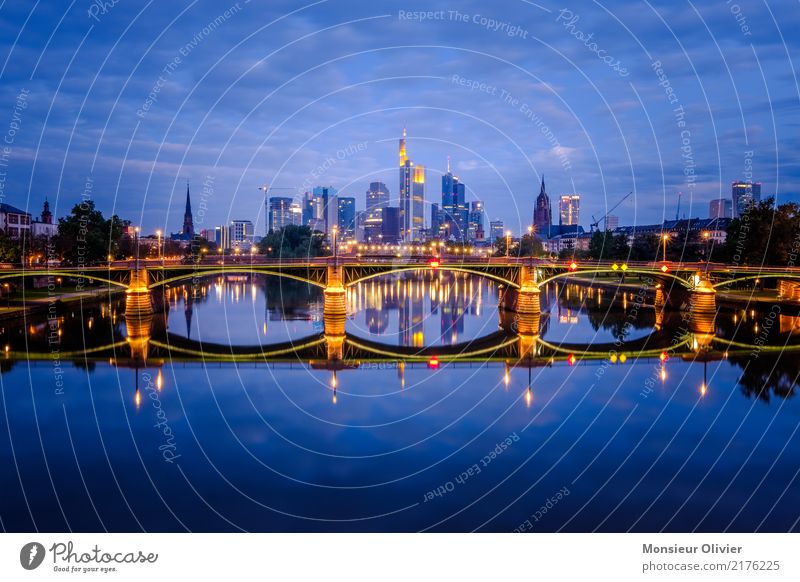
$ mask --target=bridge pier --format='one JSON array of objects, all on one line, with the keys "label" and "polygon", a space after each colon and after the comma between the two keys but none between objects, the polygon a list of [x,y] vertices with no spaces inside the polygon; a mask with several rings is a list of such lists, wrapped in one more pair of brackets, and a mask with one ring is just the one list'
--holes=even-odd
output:
[{"label": "bridge pier", "polygon": [[324,298],[323,314],[325,331],[326,335],[334,336],[344,335],[347,312],[346,305],[346,292],[343,284],[342,267],[335,265],[329,265],[327,269],[327,284],[323,292]]},{"label": "bridge pier", "polygon": [[520,268],[520,288],[518,292],[516,311],[517,315],[517,332],[524,335],[538,335],[541,315],[541,306],[540,299],[541,291],[536,281],[535,272],[531,269],[524,266]]},{"label": "bridge pier", "polygon": [[694,276],[693,286],[689,293],[689,298],[687,306],[690,313],[690,323],[689,327],[691,332],[706,335],[710,334],[713,336],[715,328],[716,306],[716,292],[709,280],[698,274]]}]

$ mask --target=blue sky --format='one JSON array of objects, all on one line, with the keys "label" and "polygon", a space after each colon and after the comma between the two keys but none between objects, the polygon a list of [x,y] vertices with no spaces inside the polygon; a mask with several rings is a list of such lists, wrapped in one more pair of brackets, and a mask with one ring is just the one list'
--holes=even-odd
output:
[{"label": "blue sky", "polygon": [[[798,81],[800,5],[797,0],[686,2],[681,0],[555,3],[551,1],[367,2],[197,1],[151,2],[123,0],[26,3],[0,1],[0,128],[6,148],[1,201],[38,213],[45,195],[61,216],[86,194],[107,214],[114,213],[143,225],[144,230],[180,230],[186,180],[191,180],[197,229],[244,217],[256,221],[258,235],[264,228],[262,183],[273,184],[275,195],[296,195],[309,185],[331,184],[363,205],[369,181],[384,180],[395,198],[398,192],[397,140],[406,124],[410,158],[428,168],[426,202],[439,202],[440,179],[449,155],[472,200],[484,199],[489,218],[500,218],[517,231],[529,224],[542,173],[551,197],[574,192],[582,194],[581,223],[586,226],[628,192],[635,192],[617,211],[622,224],[651,223],[675,216],[678,191],[683,192],[681,215],[706,217],[710,199],[730,196],[730,181],[750,176],[779,201],[797,200],[800,189],[800,85]],[[423,21],[414,12],[430,12]]]}]

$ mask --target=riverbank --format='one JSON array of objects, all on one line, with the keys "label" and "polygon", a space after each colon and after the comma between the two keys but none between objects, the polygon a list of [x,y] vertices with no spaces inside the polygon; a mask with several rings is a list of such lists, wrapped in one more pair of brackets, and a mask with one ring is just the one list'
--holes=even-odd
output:
[{"label": "riverbank", "polygon": [[43,296],[27,297],[23,303],[16,299],[11,305],[0,305],[0,322],[11,321],[47,312],[51,303],[58,302],[64,304],[85,301],[98,301],[122,294],[125,290],[115,287],[93,289],[90,291],[70,292]]}]

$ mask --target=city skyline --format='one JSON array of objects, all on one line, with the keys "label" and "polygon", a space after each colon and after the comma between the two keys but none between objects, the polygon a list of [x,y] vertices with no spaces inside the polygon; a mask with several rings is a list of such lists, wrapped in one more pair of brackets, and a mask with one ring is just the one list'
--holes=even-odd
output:
[{"label": "city skyline", "polygon": [[[731,182],[751,176],[762,183],[763,197],[776,195],[779,203],[798,199],[800,146],[791,135],[798,91],[794,77],[776,74],[797,49],[796,39],[776,36],[767,11],[752,11],[745,36],[730,13],[703,7],[689,13],[677,6],[649,7],[629,1],[621,11],[632,36],[615,35],[621,24],[596,6],[583,7],[569,20],[556,6],[486,6],[476,2],[462,2],[459,13],[486,15],[526,32],[526,39],[455,19],[441,2],[431,2],[430,10],[443,9],[443,19],[419,22],[393,2],[376,2],[367,7],[322,5],[301,9],[285,20],[289,4],[251,2],[224,10],[205,1],[186,10],[174,5],[135,21],[137,9],[120,2],[95,20],[77,6],[60,21],[38,11],[17,37],[3,37],[6,119],[20,117],[3,175],[3,201],[34,213],[46,195],[58,217],[86,194],[100,207],[141,224],[144,230],[178,231],[186,178],[198,185],[209,182],[203,227],[257,214],[256,230],[263,233],[266,219],[257,187],[264,183],[303,190],[326,183],[355,198],[360,208],[369,182],[382,181],[395,193],[397,127],[414,127],[407,146],[426,167],[429,187],[445,171],[444,158],[450,154],[472,200],[483,200],[489,218],[499,218],[518,232],[529,222],[529,201],[545,173],[553,195],[581,192],[583,217],[600,216],[625,192],[635,193],[617,212],[621,223],[657,222],[675,215],[677,191],[683,192],[682,213],[702,216],[711,201],[728,195]],[[605,66],[574,34],[594,32],[599,45],[624,65],[624,71]],[[733,71],[721,54],[708,51],[706,27],[738,63]],[[7,20],[20,25],[27,20],[25,7],[5,5]],[[383,46],[384,38],[405,38],[408,46],[402,51]],[[125,52],[142,55],[141,67],[116,57]],[[795,10],[780,17],[789,26],[800,20]],[[374,58],[379,55],[381,66],[375,75]],[[554,26],[536,26],[542,18]],[[78,50],[74,63],[65,57]]]}]

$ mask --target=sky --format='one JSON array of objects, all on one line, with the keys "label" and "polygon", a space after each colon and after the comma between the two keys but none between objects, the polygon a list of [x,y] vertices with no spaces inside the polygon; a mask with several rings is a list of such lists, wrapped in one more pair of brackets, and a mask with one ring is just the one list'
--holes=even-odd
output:
[{"label": "sky", "polygon": [[38,215],[46,196],[57,217],[90,198],[105,215],[116,214],[151,232],[181,230],[187,180],[191,187],[196,230],[240,219],[251,219],[260,235],[265,228],[263,184],[276,196],[297,196],[316,185],[332,185],[362,208],[370,181],[385,181],[394,200],[398,195],[398,138],[407,126],[409,158],[426,168],[426,204],[440,202],[441,178],[450,157],[454,173],[466,184],[468,201],[484,200],[488,219],[502,219],[516,233],[530,225],[542,175],[552,200],[565,193],[581,194],[581,224],[586,228],[631,191],[632,195],[614,211],[622,225],[657,223],[675,217],[680,196],[680,217],[707,217],[710,200],[730,196],[730,182],[746,178],[762,184],[762,194],[783,202],[800,200],[800,84],[798,80],[800,12],[799,0],[723,0],[702,2],[635,0],[556,2],[552,0],[417,2],[320,0],[312,3],[266,0],[169,1],[89,0],[23,2],[0,1],[0,200]]}]

